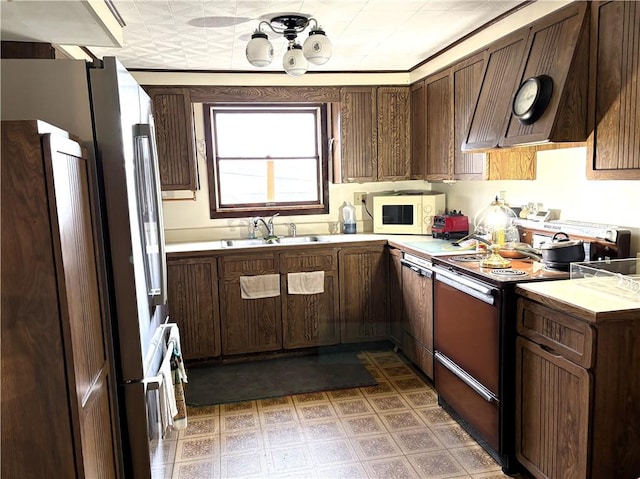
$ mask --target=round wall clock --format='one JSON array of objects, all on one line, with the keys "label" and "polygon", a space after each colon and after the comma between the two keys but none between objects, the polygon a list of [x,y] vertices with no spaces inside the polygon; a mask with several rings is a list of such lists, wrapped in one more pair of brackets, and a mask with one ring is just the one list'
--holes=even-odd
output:
[{"label": "round wall clock", "polygon": [[553,81],[551,77],[547,75],[538,75],[540,76],[531,77],[525,80],[519,87],[515,95],[512,106],[512,113],[522,124],[529,125],[538,120],[545,110],[548,105],[552,95],[553,89]]}]

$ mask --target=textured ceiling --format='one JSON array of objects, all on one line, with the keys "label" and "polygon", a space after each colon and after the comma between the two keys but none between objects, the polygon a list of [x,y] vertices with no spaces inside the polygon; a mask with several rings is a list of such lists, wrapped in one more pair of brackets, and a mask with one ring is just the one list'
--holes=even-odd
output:
[{"label": "textured ceiling", "polygon": [[[260,19],[268,19],[278,13],[301,13],[316,17],[333,44],[333,53],[329,62],[321,66],[311,65],[310,70],[321,71],[406,71],[472,31],[520,4],[523,0],[302,0],[298,1],[256,0],[188,0],[184,1],[162,0],[112,0],[125,22],[123,48],[87,47],[98,58],[115,54],[128,69],[141,69],[247,71],[282,70],[281,59],[286,49],[286,39],[271,33],[270,38],[274,47],[274,60],[267,68],[252,67],[245,58],[245,46]],[[301,44],[308,35],[308,30],[298,36]]]}]

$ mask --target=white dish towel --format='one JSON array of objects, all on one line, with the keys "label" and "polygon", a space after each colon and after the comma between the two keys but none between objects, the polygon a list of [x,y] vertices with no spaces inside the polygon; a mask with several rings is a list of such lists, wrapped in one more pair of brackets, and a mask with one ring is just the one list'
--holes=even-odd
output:
[{"label": "white dish towel", "polygon": [[280,274],[266,274],[268,275],[244,276],[240,276],[240,281],[241,295],[242,299],[256,299],[280,296]]},{"label": "white dish towel", "polygon": [[312,272],[287,273],[288,293],[291,294],[298,294],[302,295],[319,294],[324,292],[324,271],[316,271]]}]

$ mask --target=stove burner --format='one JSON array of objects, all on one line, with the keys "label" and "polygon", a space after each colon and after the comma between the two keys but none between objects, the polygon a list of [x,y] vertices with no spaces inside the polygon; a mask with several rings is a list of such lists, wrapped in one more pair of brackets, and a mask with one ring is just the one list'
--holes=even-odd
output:
[{"label": "stove burner", "polygon": [[451,261],[460,262],[478,262],[486,258],[486,255],[478,254],[474,254],[470,255],[463,255],[455,256],[451,257]]},{"label": "stove burner", "polygon": [[525,276],[529,274],[525,271],[523,270],[509,269],[494,269],[490,271],[490,274],[502,276],[511,276],[515,277],[520,276]]}]

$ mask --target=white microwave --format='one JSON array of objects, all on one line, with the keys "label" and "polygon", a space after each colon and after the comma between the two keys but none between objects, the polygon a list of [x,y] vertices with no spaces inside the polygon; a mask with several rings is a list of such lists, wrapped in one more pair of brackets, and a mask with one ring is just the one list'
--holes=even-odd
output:
[{"label": "white microwave", "polygon": [[445,193],[430,193],[426,192],[421,194],[402,194],[374,196],[373,201],[373,227],[374,233],[396,234],[409,234],[426,235],[430,234],[434,216],[444,214],[445,210]]}]

